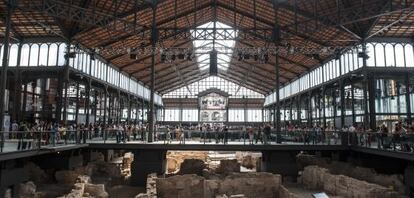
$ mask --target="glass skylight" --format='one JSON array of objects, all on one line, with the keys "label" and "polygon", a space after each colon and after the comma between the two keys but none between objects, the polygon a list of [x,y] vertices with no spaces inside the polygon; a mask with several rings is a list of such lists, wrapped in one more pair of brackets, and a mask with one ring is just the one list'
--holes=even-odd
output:
[{"label": "glass skylight", "polygon": [[[205,28],[210,28],[206,31],[200,30],[191,30],[193,38],[197,38],[207,33],[209,39],[195,39],[193,42],[194,50],[198,64],[200,70],[205,70],[209,68],[210,64],[210,56],[209,54],[214,48],[217,52],[217,68],[225,71],[228,69],[231,58],[235,44],[235,40],[225,40],[223,35],[229,34],[234,35],[234,38],[237,37],[237,31],[230,26],[219,22],[209,22],[208,23],[201,25],[196,28],[200,29]],[[217,30],[216,31],[216,35],[213,34],[214,23],[215,23]]]}]

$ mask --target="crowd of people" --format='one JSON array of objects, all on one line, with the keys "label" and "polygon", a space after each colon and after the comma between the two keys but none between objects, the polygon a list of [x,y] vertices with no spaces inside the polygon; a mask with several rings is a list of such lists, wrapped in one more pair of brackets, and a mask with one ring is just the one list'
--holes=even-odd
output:
[{"label": "crowd of people", "polygon": [[148,124],[129,124],[125,122],[118,124],[112,124],[92,123],[88,125],[84,124],[68,124],[68,125],[57,123],[41,121],[32,123],[26,122],[19,122],[13,121],[10,126],[9,132],[4,134],[2,138],[6,139],[17,139],[17,150],[23,150],[30,149],[36,146],[46,145],[67,144],[68,142],[75,143],[85,143],[89,139],[97,138],[102,140],[115,139],[117,143],[125,143],[132,140],[139,140],[144,141],[146,137],[148,129]]},{"label": "crowd of people", "polygon": [[316,124],[311,127],[306,126],[302,127],[288,123],[282,129],[282,133],[291,138],[291,141],[298,142],[302,142],[306,145],[313,144],[335,144],[342,143],[370,147],[376,143],[377,148],[382,149],[389,149],[414,152],[414,124],[409,125],[403,122],[395,122],[390,130],[385,123],[378,126],[375,131],[370,129],[366,130],[364,128],[363,123],[354,123],[349,126],[345,126],[339,129],[330,124],[326,127]]},{"label": "crowd of people", "polygon": [[[414,124],[409,125],[402,122],[398,122],[394,123],[390,130],[385,123],[377,127],[376,131],[368,130],[364,130],[363,123],[355,123],[349,126],[345,126],[340,129],[334,127],[329,122],[327,128],[315,123],[312,127],[305,126],[301,127],[288,122],[283,124],[280,132],[276,132],[268,122],[261,125],[257,125],[227,126],[222,123],[206,123],[188,126],[174,125],[155,125],[154,141],[165,141],[167,144],[176,141],[180,144],[184,144],[186,140],[191,139],[193,136],[201,141],[228,144],[229,141],[235,141],[239,140],[248,141],[248,144],[268,144],[275,139],[279,139],[278,143],[282,141],[302,142],[306,145],[315,144],[338,144],[342,143],[371,147],[374,141],[379,149],[388,149],[401,150],[410,152],[414,151],[413,141],[414,135]],[[130,124],[126,122],[115,124],[92,123],[88,125],[75,123],[67,125],[57,123],[40,121],[32,123],[26,122],[22,122],[18,123],[15,121],[10,124],[10,133],[4,133],[3,139],[17,139],[17,149],[20,150],[30,149],[40,145],[50,145],[73,143],[84,143],[92,139],[105,141],[109,139],[114,140],[118,143],[125,143],[131,141],[148,141],[149,124]]]}]

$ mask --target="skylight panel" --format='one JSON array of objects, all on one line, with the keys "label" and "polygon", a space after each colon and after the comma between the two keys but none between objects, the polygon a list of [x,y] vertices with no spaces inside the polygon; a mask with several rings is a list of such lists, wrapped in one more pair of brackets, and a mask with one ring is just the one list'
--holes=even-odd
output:
[{"label": "skylight panel", "polygon": [[215,37],[212,29],[207,29],[208,34],[207,39],[212,39],[210,40],[200,39],[196,39],[192,42],[195,49],[194,51],[196,55],[196,61],[197,59],[199,69],[203,71],[209,69],[210,63],[209,53],[214,49],[218,52],[217,59],[217,65],[218,69],[226,71],[229,67],[234,46],[235,46],[235,40],[226,40],[223,36],[226,30],[219,30],[224,28],[227,29],[227,34],[234,34],[235,37],[237,37],[237,31],[233,29],[229,26],[219,22],[209,22],[208,23],[201,25],[196,28],[200,30],[191,30],[194,39],[202,36],[200,35],[207,32],[199,29],[205,28],[214,28],[214,23],[215,23],[217,29]]}]

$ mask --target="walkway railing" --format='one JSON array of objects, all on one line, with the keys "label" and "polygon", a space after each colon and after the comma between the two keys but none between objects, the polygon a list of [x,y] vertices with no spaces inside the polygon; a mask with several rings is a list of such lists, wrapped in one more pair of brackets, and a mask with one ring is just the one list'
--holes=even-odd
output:
[{"label": "walkway railing", "polygon": [[[185,130],[179,133],[164,131],[161,129],[154,134],[154,142],[151,144],[217,144],[248,145],[252,146],[257,145],[349,145],[379,149],[392,150],[402,152],[408,152],[413,153],[414,149],[414,134],[387,134],[368,132],[320,131],[315,130],[309,131],[284,131],[280,132],[272,131],[269,135],[263,132],[259,133],[256,131],[252,132],[236,130],[230,130],[226,132],[220,131],[211,131]],[[75,131],[35,131],[25,132],[21,131],[7,132],[0,132],[0,152],[5,152],[51,148],[73,145],[93,143],[96,144],[116,143],[121,144],[126,143],[147,144],[148,133],[144,131],[139,131],[132,132],[117,130],[77,130]]]}]

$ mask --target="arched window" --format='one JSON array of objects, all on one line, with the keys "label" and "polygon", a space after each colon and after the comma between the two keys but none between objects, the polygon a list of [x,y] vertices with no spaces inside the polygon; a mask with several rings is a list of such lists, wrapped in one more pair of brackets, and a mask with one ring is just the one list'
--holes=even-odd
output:
[{"label": "arched window", "polygon": [[375,53],[374,46],[370,43],[369,42],[366,46],[366,52],[368,56],[367,61],[367,66],[375,66]]},{"label": "arched window", "polygon": [[96,75],[96,61],[91,60],[90,65],[91,69],[90,70],[90,75],[95,77]]},{"label": "arched window", "polygon": [[84,67],[82,68],[84,68],[83,72],[89,74],[90,61],[90,57],[89,54],[84,53],[84,64],[83,62]]},{"label": "arched window", "polygon": [[54,43],[53,43],[49,46],[48,61],[48,66],[55,66],[57,65],[58,51],[58,45]]},{"label": "arched window", "polygon": [[339,60],[335,60],[335,64],[336,70],[335,77],[334,75],[335,78],[341,75],[340,60],[338,59]]},{"label": "arched window", "polygon": [[384,55],[385,51],[384,46],[381,44],[379,43],[375,45],[375,58],[376,66],[378,67],[382,67],[386,66],[385,59],[385,53]]},{"label": "arched window", "polygon": [[362,67],[362,58],[359,58],[358,55],[359,50],[358,47],[355,47],[353,50],[353,60],[354,62],[352,66],[352,71],[353,71],[361,67]]},{"label": "arched window", "polygon": [[405,55],[405,62],[407,67],[414,67],[414,56],[413,45],[411,44],[406,44],[404,49]]},{"label": "arched window", "polygon": [[77,53],[74,59],[74,67],[75,69],[79,69],[80,61],[79,61],[81,56],[79,56],[81,55]]},{"label": "arched window", "polygon": [[[58,56],[58,61],[57,59],[58,66],[64,66],[65,64],[65,54],[67,46],[65,43],[61,43],[60,45],[59,43]],[[70,61],[71,66],[74,67],[74,63],[72,58],[72,61]]]},{"label": "arched window", "polygon": [[24,44],[22,47],[21,52],[20,62],[20,66],[29,66],[29,62],[30,46],[28,44]]},{"label": "arched window", "polygon": [[40,47],[39,62],[39,66],[47,66],[48,60],[48,53],[49,55],[48,51],[49,47],[47,44],[42,44]]},{"label": "arched window", "polygon": [[[13,44],[12,46],[11,44],[9,55],[9,66],[11,66],[12,67],[17,65],[18,50],[18,46],[17,44]],[[3,61],[1,60],[0,60],[1,62]]]},{"label": "arched window", "polygon": [[400,44],[396,44],[398,45],[395,45],[395,54],[396,66],[399,67],[405,67],[404,51],[404,47]]},{"label": "arched window", "polygon": [[394,46],[391,44],[386,44],[385,47],[386,66],[389,67],[394,67],[396,66],[395,59],[394,50]]},{"label": "arched window", "polygon": [[39,51],[39,45],[36,44],[32,44],[30,49],[30,53],[29,58],[30,58],[29,62],[29,66],[36,66],[38,65]]},{"label": "arched window", "polygon": [[3,52],[3,45],[0,45],[0,66],[2,66]]}]

